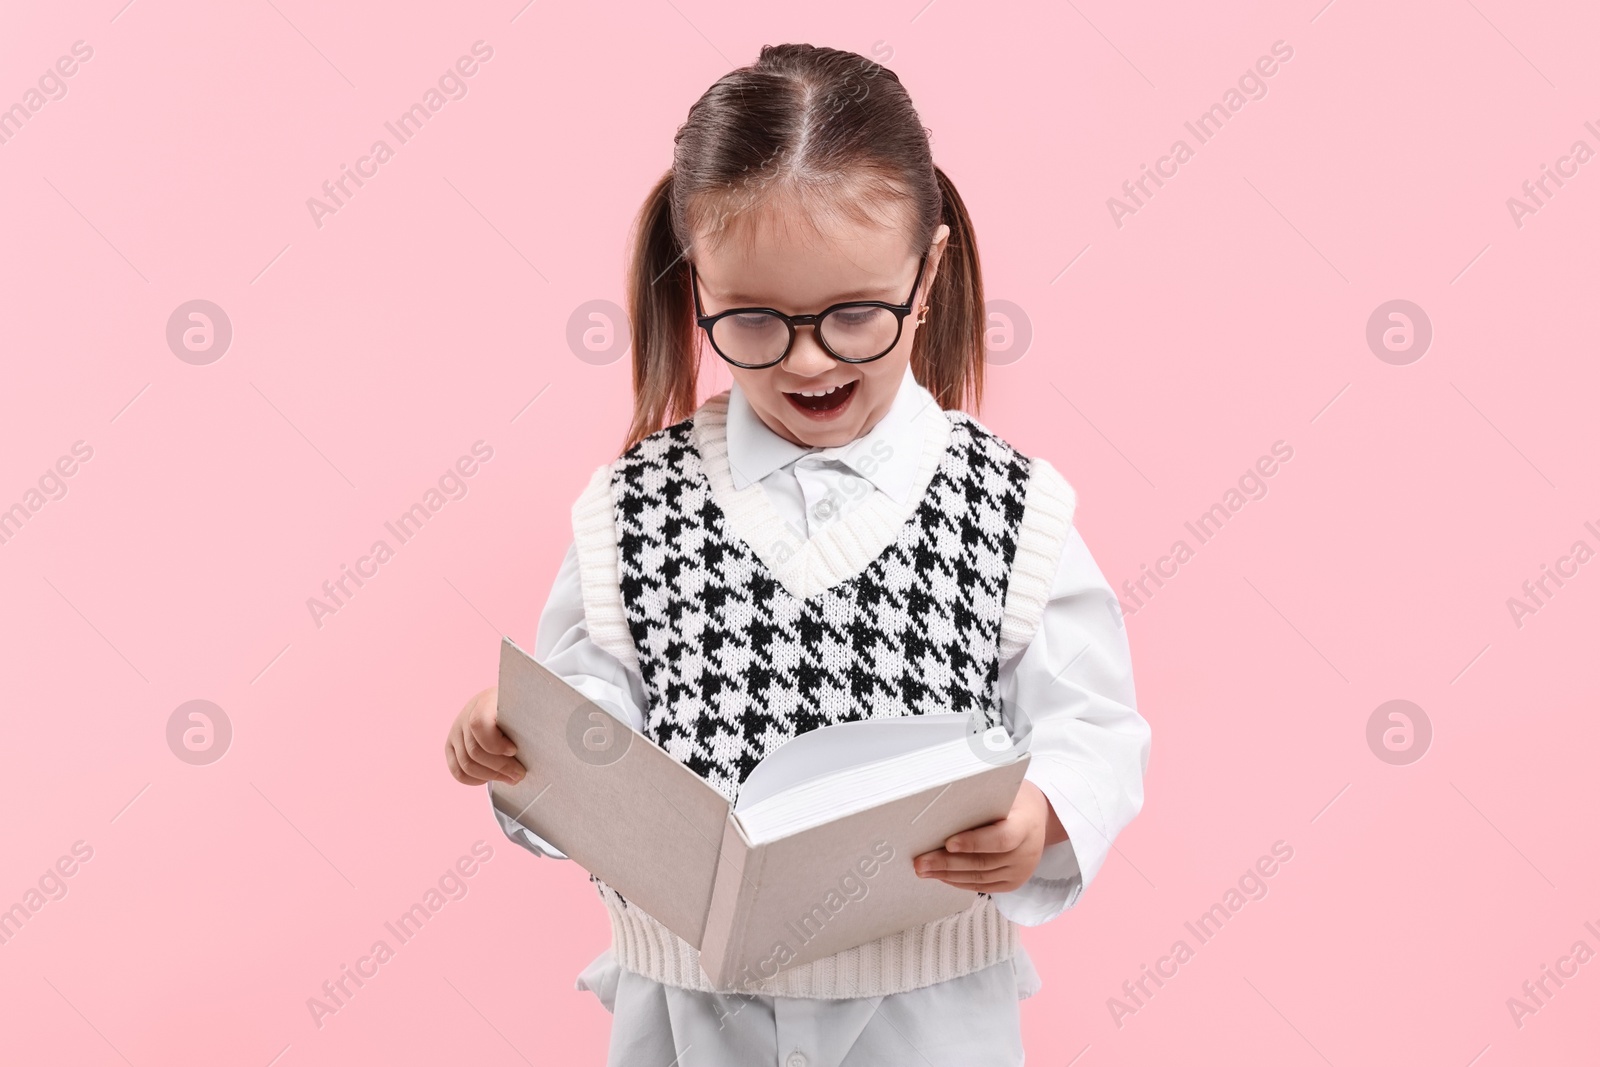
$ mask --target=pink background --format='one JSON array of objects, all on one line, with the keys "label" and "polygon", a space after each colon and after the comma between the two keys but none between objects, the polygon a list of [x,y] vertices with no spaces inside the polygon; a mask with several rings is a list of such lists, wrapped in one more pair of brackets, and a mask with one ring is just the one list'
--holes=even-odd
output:
[{"label": "pink background", "polygon": [[[1279,439],[1294,457],[1129,620],[1140,702],[1155,731],[1145,807],[1078,908],[1024,935],[1046,984],[1023,1008],[1030,1063],[1493,1064],[1594,1062],[1600,961],[1590,961],[1519,1028],[1505,1002],[1600,923],[1594,658],[1600,562],[1590,561],[1519,628],[1505,602],[1580,539],[1600,550],[1593,320],[1600,160],[1590,161],[1519,228],[1505,202],[1600,123],[1593,7],[1484,0],[1131,5],[807,4],[776,10],[692,0],[627,6],[465,2],[434,11],[276,0],[224,5],[113,0],[7,8],[0,34],[0,105],[10,105],[80,39],[94,54],[0,149],[0,508],[18,502],[81,439],[94,453],[0,550],[5,656],[0,907],[20,901],[78,840],[94,854],[0,951],[0,1062],[271,1064],[600,1062],[611,1017],[571,980],[609,939],[583,871],[526,855],[499,835],[483,795],[447,777],[441,740],[465,699],[494,680],[501,632],[527,646],[569,533],[567,508],[594,467],[614,456],[630,408],[628,360],[580,360],[566,341],[569,317],[589,300],[621,301],[626,231],[694,98],[766,42],[826,43],[886,61],[903,79],[976,220],[989,297],[1021,307],[1033,330],[1028,350],[996,350],[982,421],[1075,484],[1082,533],[1112,582],[1138,578]],[[305,1004],[481,838],[494,858],[320,1030]],[[320,229],[305,205],[479,39],[495,51],[453,99]],[[307,604],[480,440],[494,457],[334,615],[314,623]],[[1119,1026],[1106,1002],[1156,960],[1278,840],[1295,854],[1195,957]],[[1392,299],[1415,301],[1433,323],[1432,347],[1408,366],[1380,361],[1364,339],[1369,315]],[[174,708],[199,698],[222,707],[234,731],[224,759],[200,767],[176,759],[165,732]],[[1367,746],[1368,716],[1392,698],[1416,702],[1434,729],[1423,759],[1392,766]],[[179,360],[164,337],[173,309],[199,298],[224,308],[234,339],[209,366]],[[1183,130],[1280,39],[1294,54],[1207,145]],[[1196,154],[1119,228],[1105,202],[1182,136]]]}]

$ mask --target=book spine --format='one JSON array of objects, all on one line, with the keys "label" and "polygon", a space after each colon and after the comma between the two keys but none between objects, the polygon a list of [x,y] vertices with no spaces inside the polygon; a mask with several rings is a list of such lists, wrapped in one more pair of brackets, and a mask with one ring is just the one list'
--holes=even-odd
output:
[{"label": "book spine", "polygon": [[710,981],[719,988],[727,988],[742,980],[734,971],[742,954],[746,922],[755,902],[759,869],[759,851],[752,848],[745,839],[734,815],[730,812],[725,824],[705,927],[705,934],[699,947],[701,967]]}]

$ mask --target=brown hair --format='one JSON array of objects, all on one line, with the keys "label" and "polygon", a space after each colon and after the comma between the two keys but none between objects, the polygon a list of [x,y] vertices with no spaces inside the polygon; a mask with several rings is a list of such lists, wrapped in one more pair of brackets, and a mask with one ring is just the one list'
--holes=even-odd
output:
[{"label": "brown hair", "polygon": [[714,218],[713,232],[721,233],[751,210],[787,195],[818,211],[840,213],[860,222],[884,221],[884,205],[909,207],[909,247],[920,255],[942,222],[951,229],[931,291],[918,301],[932,304],[929,320],[917,331],[910,360],[913,374],[943,408],[978,406],[983,386],[984,315],[980,265],[971,220],[953,182],[933,163],[927,133],[895,73],[855,53],[803,44],[763,46],[756,63],[725,74],[693,105],[676,135],[673,165],[649,193],[637,219],[628,280],[633,337],[634,415],[623,451],[650,434],[691,414],[696,408],[700,331],[695,323],[686,252],[701,223]]}]

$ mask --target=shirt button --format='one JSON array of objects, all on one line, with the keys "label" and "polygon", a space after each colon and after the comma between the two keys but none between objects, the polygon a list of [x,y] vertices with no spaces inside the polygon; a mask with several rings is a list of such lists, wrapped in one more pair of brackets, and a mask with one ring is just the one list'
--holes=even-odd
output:
[{"label": "shirt button", "polygon": [[789,1054],[785,1062],[785,1067],[806,1067],[808,1060],[806,1056],[800,1051],[794,1051]]}]

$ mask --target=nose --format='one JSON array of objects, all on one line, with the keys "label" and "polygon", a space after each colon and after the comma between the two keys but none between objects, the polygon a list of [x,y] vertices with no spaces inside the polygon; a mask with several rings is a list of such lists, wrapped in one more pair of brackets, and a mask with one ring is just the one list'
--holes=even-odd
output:
[{"label": "nose", "polygon": [[814,325],[796,326],[793,343],[782,364],[785,369],[798,377],[815,378],[827,373],[836,361],[820,346]]}]

